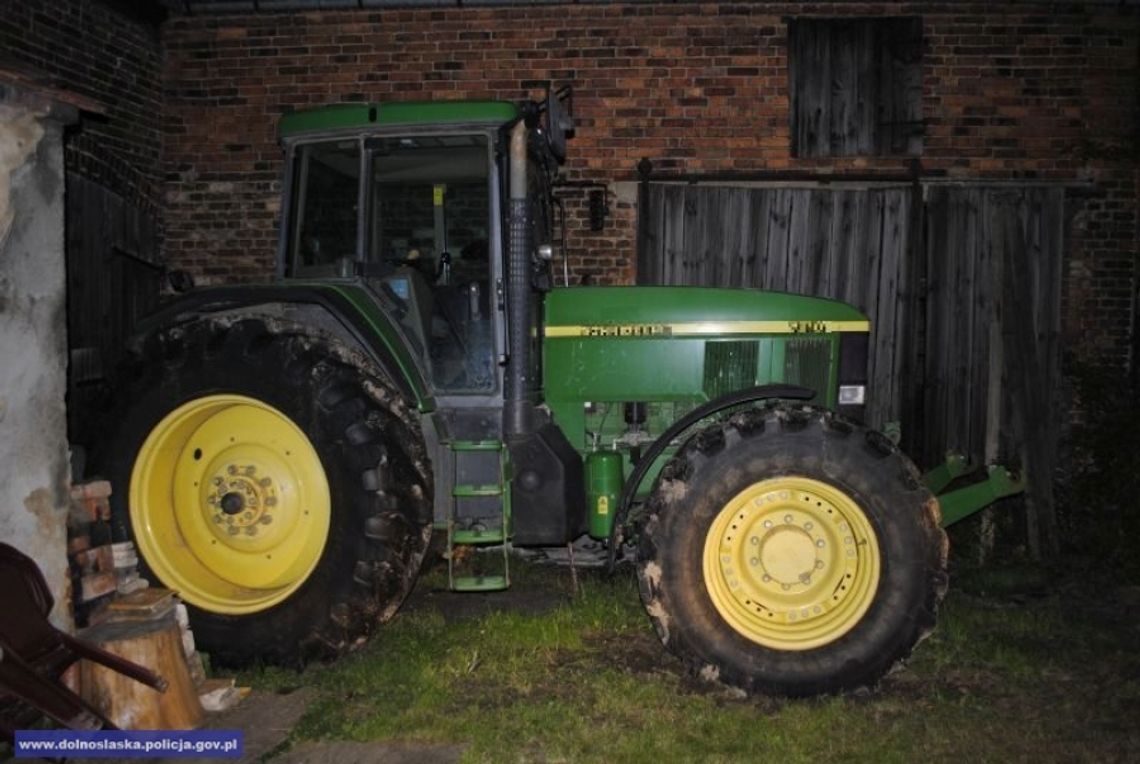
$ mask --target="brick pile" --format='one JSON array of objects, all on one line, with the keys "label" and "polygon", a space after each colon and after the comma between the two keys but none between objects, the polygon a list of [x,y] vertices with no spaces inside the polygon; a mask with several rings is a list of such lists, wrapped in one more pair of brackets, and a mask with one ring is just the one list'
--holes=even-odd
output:
[{"label": "brick pile", "polygon": [[76,620],[79,626],[93,624],[106,617],[108,608],[116,594],[129,594],[147,588],[147,582],[139,576],[137,569],[138,561],[132,541],[113,543],[110,522],[110,507],[111,483],[101,480],[72,486],[68,522],[68,552],[72,581]]}]

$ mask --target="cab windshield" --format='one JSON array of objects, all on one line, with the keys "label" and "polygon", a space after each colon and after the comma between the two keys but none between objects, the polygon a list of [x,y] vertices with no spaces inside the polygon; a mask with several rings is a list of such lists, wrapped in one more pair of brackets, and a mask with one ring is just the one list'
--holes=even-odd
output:
[{"label": "cab windshield", "polygon": [[495,387],[494,358],[490,289],[492,281],[490,141],[486,135],[397,135],[299,145],[294,154],[292,220],[287,252],[290,275],[303,278],[342,277],[365,274],[370,282],[399,304],[396,318],[422,347],[436,387],[447,392],[489,392]]}]

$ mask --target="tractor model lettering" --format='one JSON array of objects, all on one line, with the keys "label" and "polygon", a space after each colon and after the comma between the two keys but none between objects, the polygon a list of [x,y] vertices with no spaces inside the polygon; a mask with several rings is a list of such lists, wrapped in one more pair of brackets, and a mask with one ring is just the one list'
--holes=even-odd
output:
[{"label": "tractor model lettering", "polygon": [[[642,325],[635,325],[583,326],[579,330],[580,336],[599,337],[617,336],[621,337],[642,336],[667,336],[671,334],[670,327],[663,325]],[[559,336],[557,334],[547,336]]]},{"label": "tractor model lettering", "polygon": [[823,321],[790,321],[788,324],[789,331],[794,334],[805,333],[813,334],[822,333],[827,331],[827,324]]},{"label": "tractor model lettering", "polygon": [[552,186],[570,128],[565,89],[539,103],[465,102],[350,104],[292,113],[279,123],[285,170],[277,282],[190,291],[139,325],[95,458],[119,489],[112,497],[114,533],[136,541],[146,576],[182,594],[199,641],[218,663],[285,662],[338,654],[369,635],[395,612],[415,581],[434,531],[446,546],[450,587],[463,592],[507,588],[512,547],[561,546],[588,535],[606,544],[611,558],[633,555],[646,611],[662,639],[694,672],[751,692],[803,695],[847,690],[876,682],[931,629],[946,582],[946,544],[939,513],[956,520],[1021,487],[1017,477],[995,467],[985,482],[943,493],[967,468],[960,458],[924,477],[889,438],[862,425],[869,324],[860,310],[836,301],[742,288],[556,286],[552,258],[559,240]]}]

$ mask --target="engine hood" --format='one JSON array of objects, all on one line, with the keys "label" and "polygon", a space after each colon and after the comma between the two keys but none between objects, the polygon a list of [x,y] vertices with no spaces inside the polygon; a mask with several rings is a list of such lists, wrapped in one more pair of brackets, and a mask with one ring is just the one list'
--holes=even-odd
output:
[{"label": "engine hood", "polygon": [[864,332],[870,330],[867,316],[852,306],[835,300],[762,290],[676,286],[628,286],[624,287],[576,287],[553,290],[546,298],[545,335],[550,338],[584,336],[716,336],[747,334],[824,333],[849,331]]}]

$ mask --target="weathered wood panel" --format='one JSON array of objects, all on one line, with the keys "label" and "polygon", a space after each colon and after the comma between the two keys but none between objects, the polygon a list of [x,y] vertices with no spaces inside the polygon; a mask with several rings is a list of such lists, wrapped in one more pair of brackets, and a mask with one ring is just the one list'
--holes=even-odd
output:
[{"label": "weathered wood panel", "polygon": [[648,246],[659,246],[638,259],[648,267],[638,276],[641,283],[744,286],[822,296],[849,302],[868,313],[873,323],[868,420],[877,425],[900,418],[910,389],[900,381],[910,337],[900,328],[909,321],[905,259],[910,246],[912,189],[904,187],[828,189],[799,187],[742,188],[671,184],[651,184],[647,201],[650,213],[662,216],[649,222]]},{"label": "weathered wood panel", "polygon": [[[75,173],[68,173],[66,193],[66,245],[68,304],[69,386],[73,402],[83,403],[84,385],[102,380],[122,349],[127,335],[136,320],[157,305],[161,270],[158,264],[158,229],[154,217],[128,203],[102,186]],[[79,412],[82,405],[68,407],[73,414]]]},{"label": "weathered wood panel", "polygon": [[792,155],[808,157],[921,154],[923,125],[921,104],[922,82],[922,23],[920,17],[864,19],[796,19],[789,24],[789,61],[792,110]]},{"label": "weathered wood panel", "polygon": [[1061,273],[1065,194],[1058,188],[934,187],[927,192],[927,292],[924,437],[921,457],[932,460],[942,448],[950,447],[978,458],[1022,466],[1030,483],[1026,496],[1026,537],[1034,554],[1057,545],[1052,485],[1061,417],[1058,404]]}]

